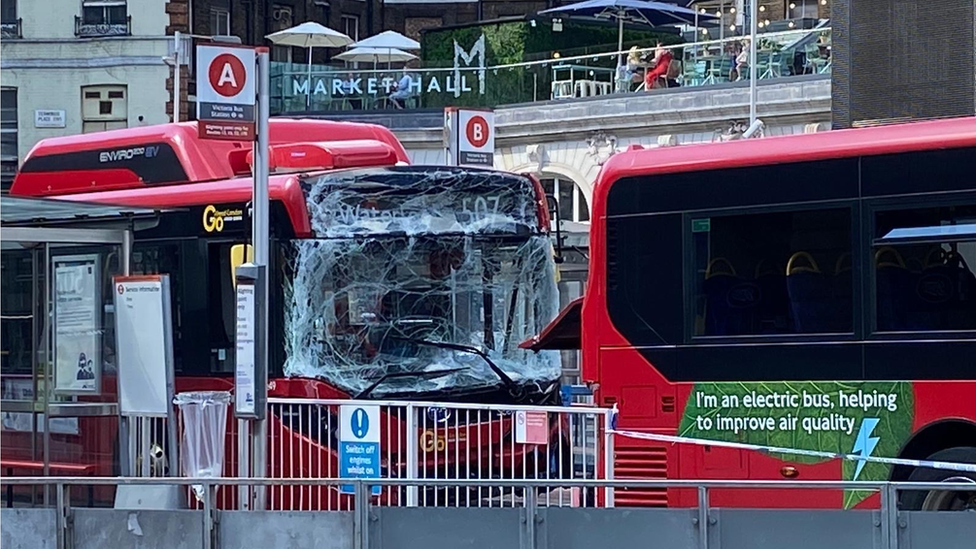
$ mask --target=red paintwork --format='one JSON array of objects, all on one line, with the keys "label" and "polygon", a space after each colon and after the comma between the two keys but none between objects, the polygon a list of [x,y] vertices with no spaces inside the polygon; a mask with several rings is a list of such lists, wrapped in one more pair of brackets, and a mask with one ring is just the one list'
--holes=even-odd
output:
[{"label": "red paintwork", "polygon": [[[25,163],[37,157],[85,151],[111,150],[162,142],[172,147],[187,176],[187,182],[197,182],[222,180],[249,173],[250,169],[244,158],[252,148],[252,142],[207,140],[199,138],[196,121],[124,129],[95,133],[45,139],[39,142],[24,159]],[[304,141],[329,141],[374,140],[388,145],[393,151],[397,161],[410,162],[406,151],[389,129],[377,125],[319,120],[273,119],[269,122],[269,146]],[[18,173],[11,187],[11,194],[23,196],[56,196],[74,193],[147,187],[134,173],[123,170],[114,170],[110,175],[104,170],[89,171],[25,172]]]},{"label": "red paintwork", "polygon": [[[297,171],[313,169],[336,169],[353,167],[386,166],[394,165],[398,161],[396,152],[390,145],[374,140],[352,140],[348,141],[332,141],[292,143],[270,147],[270,171],[290,170]],[[246,162],[253,166],[253,151],[247,153]]]},{"label": "red paintwork", "polygon": [[[189,178],[185,184],[144,185],[128,170],[19,174],[11,193],[29,196],[51,195],[63,200],[165,209],[219,203],[247,202],[252,198],[252,178],[234,175],[250,172],[251,143],[199,140],[195,123],[181,123],[45,140],[30,152],[28,157],[88,150],[110,149],[162,141],[171,143]],[[277,165],[286,169],[312,164],[316,169],[389,165],[408,162],[406,152],[390,131],[378,126],[319,121],[278,119],[271,122],[272,153]],[[433,478],[453,473],[456,460],[463,475],[477,463],[495,462],[494,476],[517,479],[524,467],[527,475],[549,469],[544,450],[535,454],[536,445],[512,445],[512,419],[502,418],[494,421],[472,424],[466,435],[478,445],[456,440],[449,433],[427,435],[445,438],[445,451],[422,453],[418,461],[422,476]],[[285,427],[278,417],[268,415],[269,451],[281,454],[269,457],[269,476],[339,476],[337,449],[314,441],[299,432]],[[117,418],[79,418],[79,435],[51,435],[52,460],[81,464],[100,476],[112,476],[118,429]],[[312,237],[308,211],[299,180],[301,173],[269,176],[269,199],[283,203],[297,238]],[[336,488],[273,488],[269,504],[277,509],[328,509],[351,508],[351,496],[340,495]],[[287,378],[269,381],[269,397],[347,399],[351,396],[320,380]],[[405,475],[406,457],[396,450],[405,447],[405,423],[385,413],[381,421],[383,463]],[[176,392],[204,390],[233,391],[233,380],[228,378],[179,376],[176,380]],[[3,458],[30,459],[31,433],[2,432]],[[225,475],[236,475],[237,459],[236,422],[230,412],[225,448]],[[539,226],[547,232],[550,221],[542,185],[532,177],[537,199]],[[114,402],[116,393],[115,377],[105,376],[100,400]],[[571,432],[565,416],[550,422],[552,439]],[[220,508],[236,508],[236,490],[221,491],[217,503]],[[96,489],[96,500],[110,502],[114,491]],[[380,500],[396,504],[398,492],[386,489]],[[434,426],[418,420],[421,440]],[[292,152],[312,153],[313,159],[296,160]]]},{"label": "red paintwork", "polygon": [[[246,202],[251,200],[253,184],[251,177],[235,179],[182,185],[173,185],[67,195],[59,198],[63,200],[165,209],[214,203]],[[271,175],[269,179],[269,197],[271,201],[279,201],[283,203],[288,214],[297,237],[306,238],[311,236],[311,228],[304,196],[299,183],[299,175]]]},{"label": "red paintwork", "polygon": [[[633,148],[612,157],[600,172],[593,191],[590,236],[590,272],[583,305],[581,339],[583,380],[594,387],[595,400],[603,406],[616,401],[620,408],[619,428],[675,435],[693,383],[670,383],[612,326],[606,307],[606,208],[608,192],[616,180],[630,176],[709,170],[976,145],[976,118],[967,118],[780,137],[652,149]],[[781,479],[780,468],[788,463],[756,452],[702,447],[618,439],[617,445],[659,449],[667,454],[666,477],[676,479],[720,479],[724,478]],[[946,417],[976,418],[976,402],[972,396],[976,384],[969,382],[915,382],[915,430]],[[717,490],[710,493],[712,504],[723,506],[779,506],[817,508],[837,508],[843,505],[841,491]],[[813,465],[795,465],[800,472],[799,480],[840,480],[842,464],[837,459]],[[667,504],[684,506],[697,504],[697,495],[687,490],[668,490]],[[665,396],[674,399],[673,412],[664,412],[656,404]],[[862,502],[859,507],[877,507],[877,495]]]}]

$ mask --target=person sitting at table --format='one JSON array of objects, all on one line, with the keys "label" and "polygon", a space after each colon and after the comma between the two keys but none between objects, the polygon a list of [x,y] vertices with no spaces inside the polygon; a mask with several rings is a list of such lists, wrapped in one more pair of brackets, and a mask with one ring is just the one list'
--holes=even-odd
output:
[{"label": "person sitting at table", "polygon": [[363,108],[363,98],[355,93],[354,82],[354,75],[351,73],[346,73],[345,77],[342,81],[341,90],[342,88],[343,97],[351,109],[360,110]]},{"label": "person sitting at table", "polygon": [[620,81],[627,91],[630,91],[630,87],[633,83],[641,81],[638,72],[641,60],[639,51],[637,46],[633,46],[630,50],[625,65],[621,66],[621,73],[619,77]]},{"label": "person sitting at table", "polygon": [[390,99],[396,108],[403,109],[407,106],[405,100],[412,95],[412,79],[409,71],[404,70],[403,75],[395,86],[395,90],[389,95]]},{"label": "person sitting at table", "polygon": [[663,83],[658,80],[667,75],[674,55],[658,41],[656,47],[655,54],[652,63],[652,68],[648,69],[645,75],[645,90],[648,91],[657,87],[661,87]]},{"label": "person sitting at table", "polygon": [[742,47],[735,59],[735,78],[729,78],[735,81],[738,81],[743,79],[747,70],[748,72],[750,51],[749,40],[747,39],[742,41]]}]

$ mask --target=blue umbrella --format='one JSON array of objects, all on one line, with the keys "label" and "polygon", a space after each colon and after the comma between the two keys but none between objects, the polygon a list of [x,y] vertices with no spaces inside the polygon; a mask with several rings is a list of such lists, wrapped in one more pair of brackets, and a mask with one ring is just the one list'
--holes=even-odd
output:
[{"label": "blue umbrella", "polygon": [[[542,11],[540,15],[592,16],[597,18],[616,19],[619,25],[618,32],[618,51],[623,51],[623,30],[624,22],[630,22],[656,26],[675,24],[697,25],[698,19],[716,19],[712,16],[699,14],[694,10],[671,3],[667,3],[643,0],[588,0]],[[618,55],[618,65],[622,63],[622,59]]]}]

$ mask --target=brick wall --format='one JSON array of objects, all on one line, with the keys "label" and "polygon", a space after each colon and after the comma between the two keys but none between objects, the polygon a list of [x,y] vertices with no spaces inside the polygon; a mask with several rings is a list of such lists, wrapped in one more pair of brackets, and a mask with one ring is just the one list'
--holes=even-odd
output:
[{"label": "brick wall", "polygon": [[[167,35],[171,35],[178,31],[185,33],[189,32],[189,0],[169,0],[165,11],[169,18],[166,30]],[[187,67],[181,67],[181,73],[179,111],[181,120],[187,120],[189,106],[187,100],[189,87]],[[165,106],[166,112],[171,122],[174,110],[173,99],[172,101],[174,84],[171,70],[171,75],[166,78],[166,90],[168,99]]]},{"label": "brick wall", "polygon": [[[413,20],[411,27],[415,29],[423,26],[423,19],[438,21],[440,26],[450,26],[478,21],[478,3],[457,3],[455,4],[388,4],[384,5],[383,21],[385,29],[407,34],[407,20]],[[414,39],[420,39],[415,34]]]}]

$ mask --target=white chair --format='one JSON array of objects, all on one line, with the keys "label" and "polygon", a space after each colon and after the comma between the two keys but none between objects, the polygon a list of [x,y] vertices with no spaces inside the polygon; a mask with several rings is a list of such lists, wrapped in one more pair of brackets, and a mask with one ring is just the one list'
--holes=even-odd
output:
[{"label": "white chair", "polygon": [[573,95],[572,82],[568,80],[561,81],[556,81],[552,82],[551,95],[552,99],[558,99],[571,98]]},{"label": "white chair", "polygon": [[587,80],[576,80],[574,88],[574,97],[587,97],[593,95],[592,90],[591,81]]}]

